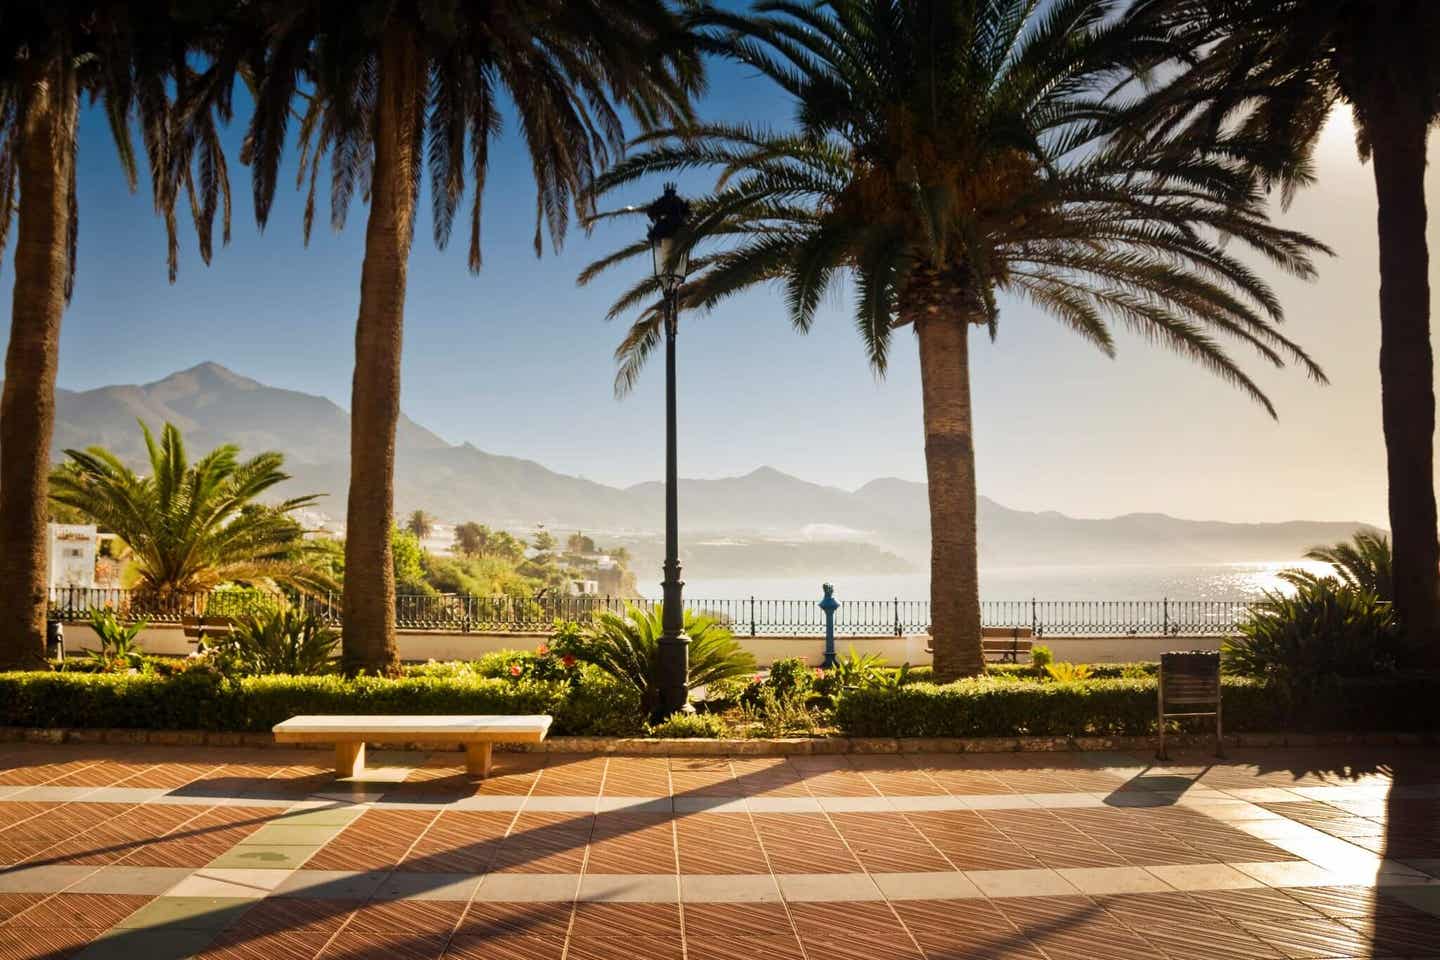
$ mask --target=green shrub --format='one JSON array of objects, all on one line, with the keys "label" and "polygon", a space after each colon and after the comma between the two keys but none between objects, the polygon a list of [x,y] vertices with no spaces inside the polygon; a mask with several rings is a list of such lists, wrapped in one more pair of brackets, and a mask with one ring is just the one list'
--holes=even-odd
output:
[{"label": "green shrub", "polygon": [[261,732],[296,714],[551,714],[554,735],[625,735],[638,731],[641,717],[638,698],[624,686],[596,673],[577,686],[566,682],[530,680],[515,681],[462,675],[448,677],[410,676],[394,680],[375,677],[307,676],[273,675],[226,679],[211,671],[193,670],[173,676],[144,674],[0,673],[0,725],[31,727],[98,727],[219,730]]},{"label": "green shrub", "polygon": [[715,739],[730,736],[729,727],[720,716],[709,713],[688,713],[678,712],[662,722],[648,726],[646,732],[648,736],[660,738],[692,738]]},{"label": "green shrub", "polygon": [[303,675],[333,672],[340,640],[338,631],[314,615],[288,608],[238,617],[230,632],[213,641],[213,648],[221,660],[233,660],[245,673]]},{"label": "green shrub", "polygon": [[1358,590],[1329,577],[1297,582],[1293,596],[1270,592],[1252,607],[1237,636],[1226,639],[1221,650],[1225,669],[1231,673],[1264,679],[1282,696],[1292,700],[1316,695],[1333,685],[1337,678],[1375,675],[1395,671],[1406,659],[1389,604],[1381,603],[1373,593]]},{"label": "green shrub", "polygon": [[1039,644],[1034,644],[1031,650],[1031,666],[1038,670],[1044,668],[1053,662],[1053,653],[1048,646]]},{"label": "green shrub", "polygon": [[[645,715],[652,714],[659,702],[659,639],[662,632],[663,605],[657,603],[650,611],[630,606],[624,617],[608,612],[599,614],[592,625],[583,631],[585,657],[594,665],[636,692]],[[683,619],[683,629],[690,639],[688,685],[693,687],[751,673],[757,668],[754,657],[739,644],[728,629],[715,619],[686,610]]]},{"label": "green shrub", "polygon": [[[975,678],[944,685],[912,684],[890,690],[872,689],[850,692],[837,705],[835,723],[847,735],[886,737],[937,737],[1139,735],[1154,733],[1156,720],[1156,680],[1147,678],[1091,680],[1079,683],[1055,683],[1019,679]],[[1430,707],[1440,692],[1440,676],[1421,674],[1342,680],[1331,697],[1290,704],[1277,697],[1261,680],[1239,677],[1224,677],[1224,720],[1228,731],[1424,731],[1440,729],[1440,715]]]},{"label": "green shrub", "polygon": [[741,714],[747,733],[757,736],[773,738],[794,735],[808,735],[816,733],[823,725],[822,720],[810,706],[808,696],[795,691],[781,692],[774,687],[764,684],[756,684],[754,697],[742,701]]}]

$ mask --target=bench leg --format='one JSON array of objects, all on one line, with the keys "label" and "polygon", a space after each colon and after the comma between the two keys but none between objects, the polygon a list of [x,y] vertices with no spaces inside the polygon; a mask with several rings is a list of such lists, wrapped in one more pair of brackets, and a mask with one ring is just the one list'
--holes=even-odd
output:
[{"label": "bench leg", "polygon": [[335,747],[335,766],[337,778],[349,778],[357,776],[363,771],[365,758],[365,743],[361,742],[337,743]]},{"label": "bench leg", "polygon": [[492,760],[492,743],[488,742],[470,743],[465,744],[467,773],[470,778],[484,779],[491,773]]}]

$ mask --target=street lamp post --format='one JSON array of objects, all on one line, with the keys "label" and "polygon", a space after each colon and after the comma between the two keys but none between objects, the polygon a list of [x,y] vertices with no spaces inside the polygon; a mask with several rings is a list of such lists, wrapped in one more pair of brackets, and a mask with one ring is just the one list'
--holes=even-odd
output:
[{"label": "street lamp post", "polygon": [[662,589],[663,593],[662,633],[659,642],[660,717],[688,708],[688,646],[690,641],[683,628],[683,584],[678,556],[678,498],[676,387],[676,338],[680,289],[688,270],[689,240],[680,236],[689,219],[689,205],[678,195],[674,184],[667,184],[661,197],[645,210],[651,222],[648,235],[652,250],[654,273],[663,294],[666,368],[666,542]]}]

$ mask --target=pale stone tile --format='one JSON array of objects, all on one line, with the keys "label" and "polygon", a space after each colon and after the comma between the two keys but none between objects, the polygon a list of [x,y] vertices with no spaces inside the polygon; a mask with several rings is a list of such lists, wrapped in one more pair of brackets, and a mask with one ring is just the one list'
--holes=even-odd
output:
[{"label": "pale stone tile", "polygon": [[98,802],[109,803],[146,803],[163,796],[168,792],[165,788],[102,787],[94,789],[85,796],[85,801],[92,803]]},{"label": "pale stone tile", "polygon": [[1021,794],[1004,794],[1002,795],[969,795],[958,797],[964,804],[965,809],[978,810],[994,810],[1036,808],[1036,804],[1029,796]]},{"label": "pale stone tile", "polygon": [[66,889],[66,893],[161,895],[195,872],[190,868],[146,867],[118,864],[103,867]]},{"label": "pale stone tile", "polygon": [[344,829],[344,824],[302,824],[291,822],[275,822],[267,824],[245,838],[246,844],[287,845],[325,845]]},{"label": "pale stone tile", "polygon": [[750,808],[744,798],[709,797],[697,796],[681,796],[673,798],[674,811],[679,814],[710,812],[723,813],[746,813]]},{"label": "pale stone tile", "polygon": [[870,875],[859,873],[842,874],[785,874],[777,876],[782,895],[785,900],[797,902],[810,901],[860,901],[884,899],[884,895]]},{"label": "pale stone tile", "polygon": [[581,876],[577,874],[488,874],[483,877],[474,899],[478,901],[524,901],[528,902],[549,901],[569,902],[575,899]]},{"label": "pale stone tile", "polygon": [[73,802],[83,799],[100,788],[85,786],[80,787],[58,786],[30,786],[6,799],[18,802]]},{"label": "pale stone tile", "polygon": [[1351,883],[1342,875],[1311,863],[1300,861],[1235,863],[1229,865],[1269,886],[1282,887],[1311,886],[1339,886]]},{"label": "pale stone tile", "polygon": [[201,953],[214,939],[214,930],[156,929],[114,929],[103,934],[75,956],[75,960],[135,960],[140,957],[146,960],[187,960]]},{"label": "pale stone tile", "polygon": [[514,812],[519,810],[525,805],[526,797],[522,796],[497,796],[481,795],[460,799],[448,805],[448,809],[500,812]]},{"label": "pale stone tile", "polygon": [[596,803],[596,812],[671,813],[674,809],[674,803],[670,797],[610,796],[601,796]]},{"label": "pale stone tile", "polygon": [[1212,863],[1206,864],[1164,865],[1148,866],[1144,869],[1158,878],[1170,887],[1182,891],[1240,889],[1264,886],[1260,880],[1243,873],[1228,864]]},{"label": "pale stone tile", "polygon": [[205,868],[182,880],[167,891],[167,896],[176,897],[263,898],[276,889],[288,876],[288,871],[265,869],[241,869]]},{"label": "pale stone tile", "polygon": [[115,928],[124,930],[145,929],[220,931],[226,927],[254,905],[254,898],[189,897],[163,896],[150,902],[117,924]]},{"label": "pale stone tile", "polygon": [[817,798],[823,811],[833,813],[894,812],[894,808],[889,798],[882,796],[859,796],[857,797],[827,797]]},{"label": "pale stone tile", "polygon": [[209,868],[291,870],[298,868],[319,850],[323,844],[267,844],[246,842],[237,845],[208,864]]},{"label": "pale stone tile", "polygon": [[549,796],[531,796],[525,799],[523,809],[527,812],[578,812],[593,813],[597,811],[597,797]]},{"label": "pale stone tile", "polygon": [[680,879],[682,902],[767,902],[781,900],[781,894],[774,876],[767,874],[750,874],[746,875],[682,875]]},{"label": "pale stone tile", "polygon": [[1106,867],[1102,868],[1076,868],[1058,869],[1057,873],[1083,894],[1092,895],[1143,893],[1168,891],[1169,887],[1159,878],[1139,867]]},{"label": "pale stone tile", "polygon": [[0,871],[0,893],[51,893],[63,890],[99,870],[96,866],[80,865],[54,864],[50,865],[10,867]]},{"label": "pale stone tile", "polygon": [[875,873],[870,875],[887,900],[913,900],[978,898],[983,895],[973,881],[961,872],[919,872],[915,873]]},{"label": "pale stone tile", "polygon": [[375,899],[402,899],[470,901],[483,878],[477,874],[438,874],[412,873],[396,871],[386,878],[374,894]]},{"label": "pale stone tile", "polygon": [[273,895],[323,899],[338,899],[361,900],[368,899],[386,878],[389,871],[343,871],[297,870],[286,874],[275,890]]},{"label": "pale stone tile", "polygon": [[1255,803],[1297,802],[1307,798],[1289,790],[1270,787],[1223,789],[1220,791],[1230,797]]},{"label": "pale stone tile", "polygon": [[898,796],[888,797],[890,805],[894,810],[904,812],[918,812],[949,811],[971,809],[966,805],[964,797],[944,795],[935,796]]},{"label": "pale stone tile", "polygon": [[632,875],[616,874],[594,874],[586,873],[581,881],[576,899],[584,901],[625,902],[677,902],[679,898],[678,876],[673,874]]},{"label": "pale stone tile", "polygon": [[1048,869],[1019,869],[1008,870],[967,871],[965,875],[988,897],[1053,896],[1074,895],[1080,892],[1056,871]]},{"label": "pale stone tile", "polygon": [[823,812],[819,799],[807,797],[753,797],[746,800],[748,808],[752,813],[818,813]]},{"label": "pale stone tile", "polygon": [[1043,808],[1084,808],[1104,806],[1103,795],[1079,792],[1055,793],[1031,794],[1025,795],[1036,805]]}]

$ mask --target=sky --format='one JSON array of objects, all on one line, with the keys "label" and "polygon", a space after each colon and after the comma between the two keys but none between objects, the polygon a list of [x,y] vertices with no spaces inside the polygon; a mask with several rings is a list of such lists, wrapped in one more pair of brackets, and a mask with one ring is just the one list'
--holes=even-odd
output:
[{"label": "sky", "polygon": [[[1151,510],[1189,518],[1252,521],[1329,518],[1386,524],[1384,450],[1380,428],[1374,180],[1356,158],[1348,116],[1335,116],[1317,153],[1318,183],[1277,216],[1335,249],[1313,284],[1273,275],[1288,317],[1286,330],[1326,368],[1330,386],[1245,358],[1280,412],[1278,422],[1233,388],[1177,356],[1118,330],[1119,356],[1111,360],[1030,306],[1004,299],[997,341],[975,330],[971,354],[979,492],[1014,508],[1096,517]],[[634,260],[581,289],[575,279],[585,265],[639,235],[644,221],[617,221],[590,234],[573,225],[562,252],[533,255],[533,183],[512,123],[494,149],[484,208],[484,268],[477,277],[466,271],[466,230],[443,252],[431,241],[428,200],[422,197],[407,294],[402,406],[408,415],[450,441],[538,461],[555,470],[619,486],[661,477],[663,466],[663,367],[654,362],[632,395],[614,399],[612,354],[625,325],[603,319],[610,302],[649,262]],[[75,390],[152,380],[209,360],[271,385],[323,395],[348,408],[366,210],[357,202],[344,232],[332,232],[321,215],[308,248],[301,243],[302,196],[293,189],[294,151],[264,234],[255,229],[247,170],[231,154],[235,204],[233,240],[204,267],[192,234],[185,235],[178,283],[166,283],[164,232],[146,194],[128,192],[102,117],[92,109],[82,114],[79,181],[80,236],[75,294],[62,328],[59,386]],[[827,301],[808,337],[791,331],[779,292],[765,288],[682,318],[680,341],[680,472],[689,477],[733,476],[765,464],[812,481],[851,489],[882,475],[924,480],[922,417],[914,338],[899,330],[888,376],[878,381],[867,364],[841,288]],[[734,67],[715,67],[701,113],[710,118],[785,124],[791,106],[769,83]],[[0,271],[6,321],[14,275],[8,255]],[[619,199],[642,204],[661,190],[656,182]],[[237,149],[245,111],[228,136]],[[681,189],[701,190],[709,181],[686,180]]]}]

